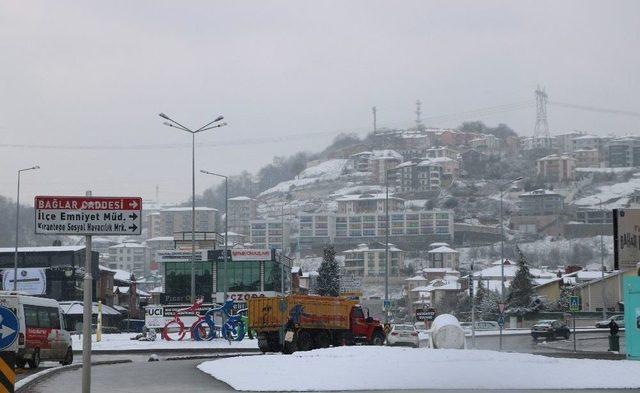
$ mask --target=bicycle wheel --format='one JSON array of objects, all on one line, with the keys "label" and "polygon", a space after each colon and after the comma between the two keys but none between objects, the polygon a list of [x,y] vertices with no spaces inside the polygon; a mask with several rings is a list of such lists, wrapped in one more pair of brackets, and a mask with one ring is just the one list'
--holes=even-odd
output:
[{"label": "bicycle wheel", "polygon": [[236,321],[227,321],[222,328],[222,337],[228,340],[233,341],[240,341],[244,338],[245,332],[245,328],[244,323],[240,320]]},{"label": "bicycle wheel", "polygon": [[211,321],[207,319],[203,319],[198,321],[191,326],[191,334],[192,338],[196,341],[208,341],[212,340],[215,336],[215,324]]},{"label": "bicycle wheel", "polygon": [[186,333],[184,326],[184,323],[180,320],[172,320],[166,324],[163,330],[162,334],[164,339],[168,341],[182,341]]}]

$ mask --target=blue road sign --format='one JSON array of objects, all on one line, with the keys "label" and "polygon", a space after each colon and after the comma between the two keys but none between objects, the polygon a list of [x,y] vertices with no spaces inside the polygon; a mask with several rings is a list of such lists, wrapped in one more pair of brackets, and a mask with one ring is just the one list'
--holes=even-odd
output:
[{"label": "blue road sign", "polygon": [[383,303],[383,309],[385,310],[389,310],[390,306],[390,300],[384,300]]},{"label": "blue road sign", "polygon": [[579,311],[580,308],[579,303],[579,297],[577,296],[571,296],[570,299],[570,303],[569,307],[570,311],[574,312]]},{"label": "blue road sign", "polygon": [[505,324],[504,317],[501,315],[498,319],[497,324],[498,322],[499,327],[501,327],[501,329],[504,325]]},{"label": "blue road sign", "polygon": [[15,314],[8,308],[0,306],[0,351],[7,349],[13,345],[16,339],[19,329],[18,324],[18,320]]}]

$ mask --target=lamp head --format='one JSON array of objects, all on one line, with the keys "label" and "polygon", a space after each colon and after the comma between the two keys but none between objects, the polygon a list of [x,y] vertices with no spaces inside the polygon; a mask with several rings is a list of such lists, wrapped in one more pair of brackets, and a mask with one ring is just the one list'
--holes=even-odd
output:
[{"label": "lamp head", "polygon": [[168,116],[167,115],[163,113],[159,113],[159,116],[164,119],[170,120]]}]

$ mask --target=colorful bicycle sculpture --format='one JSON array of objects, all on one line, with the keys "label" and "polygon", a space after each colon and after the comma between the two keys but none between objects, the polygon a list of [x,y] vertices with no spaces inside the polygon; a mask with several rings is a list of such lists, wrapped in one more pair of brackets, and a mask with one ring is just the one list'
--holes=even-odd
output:
[{"label": "colorful bicycle sculpture", "polygon": [[[227,300],[220,306],[209,309],[204,315],[200,315],[200,309],[204,300],[199,298],[192,306],[182,309],[176,311],[172,320],[167,323],[163,330],[162,335],[165,340],[183,340],[186,334],[186,329],[180,315],[185,313],[197,315],[197,320],[190,326],[191,338],[196,341],[209,341],[217,337],[217,328],[215,322],[215,313],[221,313],[225,315],[224,323],[220,329],[221,337],[231,341],[239,341],[243,339],[245,335],[245,322],[246,318],[240,313],[232,314],[234,304],[234,300]],[[177,332],[171,332],[177,328]],[[174,334],[175,338],[171,336]]]}]

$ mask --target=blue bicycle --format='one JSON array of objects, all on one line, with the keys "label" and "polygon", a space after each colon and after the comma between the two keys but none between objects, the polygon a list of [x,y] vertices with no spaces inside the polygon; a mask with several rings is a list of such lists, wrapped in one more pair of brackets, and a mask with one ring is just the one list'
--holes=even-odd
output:
[{"label": "blue bicycle", "polygon": [[214,318],[216,313],[224,313],[227,317],[227,322],[222,328],[222,337],[227,337],[225,333],[225,326],[228,324],[229,314],[233,308],[234,302],[233,300],[227,300],[220,306],[209,309],[201,320],[192,326],[192,336],[195,341],[210,341],[217,337],[217,329]]}]

